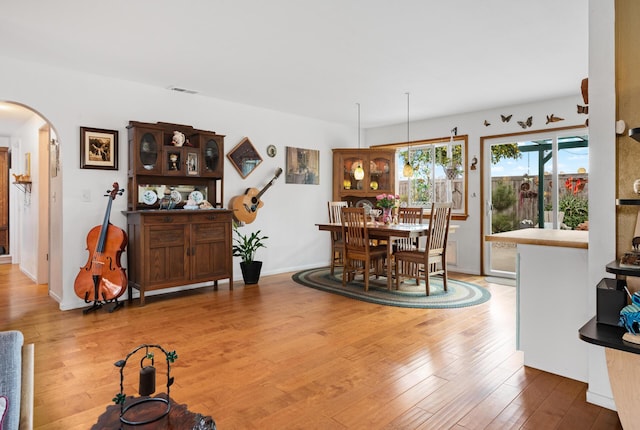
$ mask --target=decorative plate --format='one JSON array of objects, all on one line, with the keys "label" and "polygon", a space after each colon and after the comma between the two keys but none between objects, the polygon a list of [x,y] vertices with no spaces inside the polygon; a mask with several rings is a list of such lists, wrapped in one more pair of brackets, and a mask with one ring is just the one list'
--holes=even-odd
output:
[{"label": "decorative plate", "polygon": [[180,203],[182,201],[182,197],[179,191],[175,190],[172,190],[170,194],[171,196],[171,200],[176,204]]},{"label": "decorative plate", "polygon": [[155,204],[158,198],[157,193],[151,190],[147,190],[143,193],[142,197],[143,203],[148,204],[146,205],[151,205]]},{"label": "decorative plate", "polygon": [[274,145],[270,145],[266,147],[267,155],[272,158],[276,156],[277,152],[277,150],[275,146]]},{"label": "decorative plate", "polygon": [[358,201],[355,206],[358,207],[364,207],[366,211],[371,210],[373,207],[372,203],[368,200],[363,199]]},{"label": "decorative plate", "polygon": [[196,204],[200,204],[204,199],[203,195],[200,191],[196,190],[189,194],[189,199],[193,200]]}]

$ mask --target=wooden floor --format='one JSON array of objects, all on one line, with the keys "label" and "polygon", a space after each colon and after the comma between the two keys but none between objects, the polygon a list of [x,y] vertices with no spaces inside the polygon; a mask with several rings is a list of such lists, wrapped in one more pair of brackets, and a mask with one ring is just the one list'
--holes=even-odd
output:
[{"label": "wooden floor", "polygon": [[[190,410],[214,417],[220,429],[621,429],[616,413],[585,402],[586,384],[523,366],[522,355],[515,350],[515,288],[487,283],[482,278],[453,274],[458,279],[476,282],[491,291],[491,301],[474,307],[442,310],[403,309],[365,303],[303,287],[291,281],[291,273],[261,278],[260,286],[246,287],[239,281],[234,290],[205,288],[176,294],[148,297],[146,306],[127,306],[112,313],[102,310],[84,315],[81,310],[60,311],[56,302],[47,295],[47,285],[34,285],[13,265],[0,265],[0,330],[15,329],[23,331],[26,342],[35,343],[35,429],[90,429],[121,388],[118,369],[113,365],[140,344],[158,344],[179,354],[170,371],[175,380],[170,392],[175,401],[187,404]],[[136,394],[140,359],[128,362],[125,378],[125,393]],[[166,391],[166,367],[157,359],[159,391]]]}]

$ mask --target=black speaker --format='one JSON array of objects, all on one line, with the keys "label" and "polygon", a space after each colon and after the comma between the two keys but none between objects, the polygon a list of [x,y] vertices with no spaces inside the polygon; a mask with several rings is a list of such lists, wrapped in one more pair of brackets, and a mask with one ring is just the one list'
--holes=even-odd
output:
[{"label": "black speaker", "polygon": [[625,291],[623,282],[615,279],[604,278],[597,284],[597,310],[596,319],[598,323],[617,326],[620,319],[620,312],[627,304],[627,295]]}]

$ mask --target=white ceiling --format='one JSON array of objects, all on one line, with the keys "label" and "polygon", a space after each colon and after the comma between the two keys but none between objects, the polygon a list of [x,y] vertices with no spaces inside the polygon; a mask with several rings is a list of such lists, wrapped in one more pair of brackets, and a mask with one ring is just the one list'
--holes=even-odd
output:
[{"label": "white ceiling", "polygon": [[196,91],[202,95],[353,126],[357,119],[356,103],[360,103],[363,128],[404,122],[407,118],[407,95],[409,91],[411,120],[489,109],[581,93],[580,82],[588,74],[588,2],[584,0],[313,0],[113,0],[101,2],[82,0],[0,0],[0,55],[144,83],[163,88],[174,86]]}]

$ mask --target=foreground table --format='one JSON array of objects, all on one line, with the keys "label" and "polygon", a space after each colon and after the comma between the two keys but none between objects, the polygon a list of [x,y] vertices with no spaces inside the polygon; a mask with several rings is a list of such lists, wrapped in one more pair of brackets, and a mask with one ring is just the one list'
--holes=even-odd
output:
[{"label": "foreground table", "polygon": [[[97,422],[91,429],[94,430],[110,430],[121,429],[160,430],[216,430],[216,425],[214,420],[209,416],[204,416],[200,414],[189,411],[187,405],[175,403],[174,399],[170,399],[170,404],[171,408],[168,415],[154,422],[148,424],[135,426],[124,424],[120,421],[120,405],[111,405],[107,407],[105,412],[100,416]],[[158,414],[162,409],[166,408],[166,404],[159,402],[153,402],[132,409],[124,415],[129,421],[134,422],[144,421]],[[131,403],[129,402],[140,400],[128,397],[126,405]],[[160,394],[154,397],[161,397],[166,398],[166,394]]]}]

